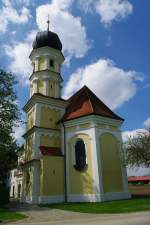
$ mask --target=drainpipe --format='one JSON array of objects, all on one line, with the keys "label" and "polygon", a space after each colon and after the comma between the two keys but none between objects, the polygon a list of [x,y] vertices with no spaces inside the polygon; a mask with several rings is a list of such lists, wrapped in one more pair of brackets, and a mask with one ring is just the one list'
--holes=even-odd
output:
[{"label": "drainpipe", "polygon": [[67,173],[66,168],[67,170],[66,162],[67,164],[66,159],[66,132],[64,123],[62,121],[64,133],[64,178],[65,192],[65,201],[66,203],[68,199],[67,194]]}]

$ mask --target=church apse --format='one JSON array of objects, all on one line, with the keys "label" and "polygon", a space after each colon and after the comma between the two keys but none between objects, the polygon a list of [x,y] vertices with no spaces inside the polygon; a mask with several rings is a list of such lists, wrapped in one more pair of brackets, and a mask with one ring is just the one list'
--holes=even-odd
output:
[{"label": "church apse", "polygon": [[[68,141],[68,146],[67,150],[68,158],[68,164],[69,182],[68,186],[69,186],[68,191],[70,195],[79,194],[77,195],[91,194],[95,193],[94,188],[93,175],[93,171],[92,152],[92,145],[90,137],[86,134],[79,134],[75,136]],[[75,147],[76,143],[78,140],[82,140],[84,142],[85,146],[86,162],[86,166],[81,171],[76,168],[76,162]]]},{"label": "church apse", "polygon": [[111,192],[123,192],[123,181],[122,177],[121,160],[121,153],[118,139],[113,135],[110,133],[105,133],[101,135],[99,139],[100,147],[101,166],[102,172],[103,187],[104,193]]}]

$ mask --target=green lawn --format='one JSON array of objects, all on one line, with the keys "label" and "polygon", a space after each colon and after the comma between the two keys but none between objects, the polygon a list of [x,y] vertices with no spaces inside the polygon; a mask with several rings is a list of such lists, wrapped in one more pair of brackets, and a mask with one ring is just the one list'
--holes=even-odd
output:
[{"label": "green lawn", "polygon": [[70,203],[56,204],[52,204],[44,205],[47,207],[52,208],[65,210],[77,212],[88,213],[126,213],[133,212],[146,211],[150,211],[150,198],[141,198],[143,199],[138,199],[124,200],[107,202],[99,203]]},{"label": "green lawn", "polygon": [[0,222],[7,222],[14,221],[22,219],[27,218],[27,216],[19,213],[13,212],[7,209],[1,208],[0,209]]}]

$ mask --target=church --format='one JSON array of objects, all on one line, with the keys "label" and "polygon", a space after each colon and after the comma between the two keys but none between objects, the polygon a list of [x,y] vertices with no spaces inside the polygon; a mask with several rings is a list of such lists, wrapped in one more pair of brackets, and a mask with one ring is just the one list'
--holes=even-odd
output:
[{"label": "church", "polygon": [[30,97],[23,109],[27,116],[27,125],[25,134],[23,136],[25,140],[24,151],[24,160],[21,166],[22,170],[22,186],[21,201],[36,204],[67,202],[98,202],[130,198],[130,194],[128,191],[128,184],[126,170],[123,161],[121,126],[124,120],[112,111],[86,86],[83,87],[67,100],[62,98],[62,87],[63,79],[61,71],[63,63],[65,59],[62,52],[62,44],[57,34],[50,31],[48,26],[47,31],[38,32],[33,43],[33,48],[29,57],[32,64],[33,70],[29,79],[30,85]]}]

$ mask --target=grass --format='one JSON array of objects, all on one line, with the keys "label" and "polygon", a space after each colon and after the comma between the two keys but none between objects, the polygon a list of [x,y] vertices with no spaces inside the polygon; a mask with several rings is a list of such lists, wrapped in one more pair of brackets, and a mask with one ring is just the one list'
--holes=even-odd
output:
[{"label": "grass", "polygon": [[124,213],[135,212],[146,211],[150,211],[150,198],[139,198],[141,199],[136,199],[124,200],[107,202],[99,203],[72,203],[54,204],[49,204],[44,206],[54,209],[60,209],[70,211],[85,213],[95,213],[99,214],[104,213]]},{"label": "grass", "polygon": [[27,218],[27,216],[19,213],[14,212],[4,208],[0,208],[0,222],[7,222],[19,220],[26,218]]}]

